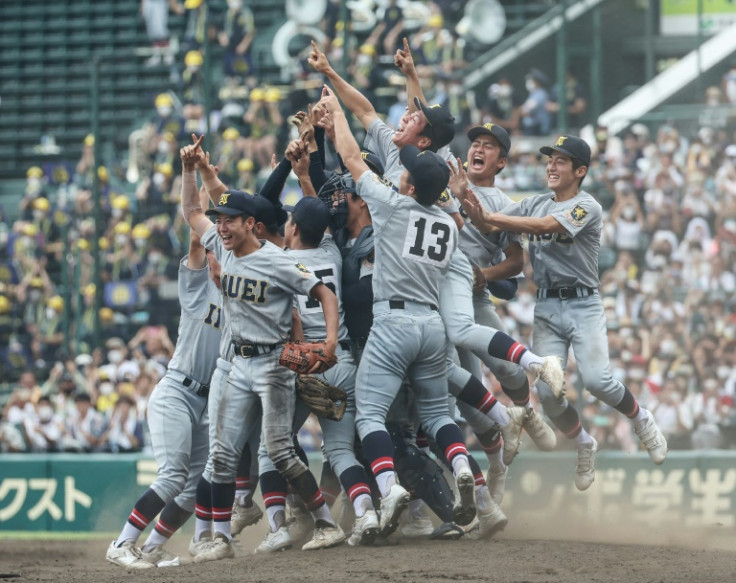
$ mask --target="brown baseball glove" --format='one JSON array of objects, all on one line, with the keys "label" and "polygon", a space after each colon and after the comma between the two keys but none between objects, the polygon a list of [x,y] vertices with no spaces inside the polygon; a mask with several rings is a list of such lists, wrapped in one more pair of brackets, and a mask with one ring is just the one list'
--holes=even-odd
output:
[{"label": "brown baseball glove", "polygon": [[322,380],[312,375],[298,375],[296,383],[297,394],[306,405],[318,416],[337,421],[340,421],[344,415],[347,403],[347,395],[345,391]]},{"label": "brown baseball glove", "polygon": [[285,344],[279,359],[279,364],[288,368],[300,374],[321,373],[329,369],[337,363],[337,358],[335,354],[327,350],[325,343],[299,342],[290,342]]}]

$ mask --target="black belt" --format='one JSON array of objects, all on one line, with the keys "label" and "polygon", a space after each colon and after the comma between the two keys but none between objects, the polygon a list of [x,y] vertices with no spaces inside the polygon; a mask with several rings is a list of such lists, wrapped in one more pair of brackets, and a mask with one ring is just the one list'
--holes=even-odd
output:
[{"label": "black belt", "polygon": [[537,298],[543,299],[546,298],[551,298],[564,300],[567,299],[587,297],[592,295],[597,291],[596,288],[581,286],[576,287],[567,287],[555,288],[537,289]]},{"label": "black belt", "polygon": [[271,352],[280,346],[283,346],[281,342],[273,344],[256,344],[250,343],[238,344],[233,341],[232,344],[235,350],[236,355],[246,358],[267,354],[267,353]]},{"label": "black belt", "polygon": [[[401,310],[405,309],[405,302],[402,300],[389,300],[389,308],[393,310],[394,309],[401,309]],[[427,304],[430,309],[434,311],[438,311],[438,307],[433,304]]]},{"label": "black belt", "polygon": [[353,339],[353,341],[354,345],[357,350],[363,350],[367,342],[368,338],[367,336],[363,336]]},{"label": "black belt", "polygon": [[345,351],[351,351],[352,349],[352,345],[350,341],[348,340],[342,340],[344,341],[339,341],[339,346]]},{"label": "black belt", "polygon": [[199,384],[199,388],[197,389],[196,394],[201,397],[208,397],[209,393],[209,385],[205,385],[198,383],[192,379],[187,376],[182,382],[183,385],[188,388],[194,383]]}]

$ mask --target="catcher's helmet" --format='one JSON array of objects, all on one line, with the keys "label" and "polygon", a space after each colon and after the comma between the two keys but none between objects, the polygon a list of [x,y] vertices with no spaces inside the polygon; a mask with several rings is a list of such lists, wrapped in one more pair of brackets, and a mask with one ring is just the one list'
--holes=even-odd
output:
[{"label": "catcher's helmet", "polygon": [[348,173],[341,174],[332,172],[327,181],[318,192],[318,196],[327,206],[330,210],[331,219],[330,224],[330,228],[333,233],[344,227],[347,221],[347,215],[348,211],[347,202],[347,196],[349,192],[357,193],[355,183],[351,175]]}]

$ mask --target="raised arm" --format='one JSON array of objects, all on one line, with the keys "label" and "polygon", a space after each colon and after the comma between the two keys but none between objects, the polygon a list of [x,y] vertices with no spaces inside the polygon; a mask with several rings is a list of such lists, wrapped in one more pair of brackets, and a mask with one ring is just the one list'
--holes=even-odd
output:
[{"label": "raised arm", "polygon": [[400,69],[406,80],[407,100],[409,111],[415,111],[417,108],[414,102],[414,98],[418,98],[423,103],[427,103],[422,90],[418,74],[415,68],[409,44],[407,38],[403,36],[403,49],[397,49],[394,58],[394,64]]},{"label": "raised arm", "polygon": [[[194,270],[203,269],[206,265],[206,250],[201,244],[199,235],[191,228],[189,236],[190,240],[189,245],[189,251],[187,261],[187,267]],[[208,194],[203,184],[199,190],[199,200],[202,208],[206,208],[209,204]]]},{"label": "raised arm", "polygon": [[312,41],[312,50],[307,60],[313,68],[327,77],[333,86],[336,93],[350,111],[358,118],[366,130],[378,116],[375,109],[368,99],[357,89],[351,85],[341,77],[337,73],[330,65],[325,55],[319,49],[314,41]]},{"label": "raised arm", "polygon": [[322,98],[317,105],[331,115],[334,123],[335,131],[335,144],[337,152],[341,156],[344,163],[356,183],[364,172],[370,172],[369,168],[362,157],[360,148],[351,131],[343,110],[335,94],[326,86],[323,86]]},{"label": "raised arm", "polygon": [[182,162],[182,187],[181,198],[182,214],[192,230],[201,237],[212,225],[211,221],[205,215],[199,199],[199,191],[197,186],[196,171],[195,167],[202,157],[202,152],[200,146],[204,136],[202,136],[192,145],[180,149],[180,155]]}]

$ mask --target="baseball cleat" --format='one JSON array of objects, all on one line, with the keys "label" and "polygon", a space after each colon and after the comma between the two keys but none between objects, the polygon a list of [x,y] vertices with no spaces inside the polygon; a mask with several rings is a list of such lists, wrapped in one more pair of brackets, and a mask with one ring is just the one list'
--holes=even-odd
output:
[{"label": "baseball cleat", "polygon": [[555,398],[560,398],[564,396],[565,392],[565,377],[560,358],[556,356],[546,356],[541,365],[532,365],[531,369],[535,376],[535,380],[541,380],[549,386]]},{"label": "baseball cleat", "polygon": [[465,533],[463,528],[451,522],[445,522],[432,531],[429,537],[430,540],[456,540],[462,537]]},{"label": "baseball cleat", "polygon": [[575,486],[580,492],[588,489],[595,479],[595,456],[598,449],[598,444],[596,440],[591,437],[591,442],[578,447],[577,456],[577,462],[575,480]]},{"label": "baseball cleat", "polygon": [[266,553],[289,549],[292,545],[292,540],[286,526],[282,526],[276,532],[269,532],[261,543],[256,548],[254,552],[257,553]]},{"label": "baseball cleat", "polygon": [[454,517],[454,521],[457,525],[462,526],[469,524],[474,518],[476,514],[475,493],[475,480],[471,470],[468,468],[462,468],[457,474],[455,480],[457,485],[459,497],[459,503],[453,508]]},{"label": "baseball cleat", "polygon": [[666,457],[668,450],[667,442],[664,436],[658,427],[651,413],[648,413],[648,418],[644,426],[640,429],[634,429],[637,435],[647,450],[650,457],[654,463],[658,465],[663,463]]},{"label": "baseball cleat", "polygon": [[423,538],[427,538],[433,533],[435,529],[431,519],[423,517],[415,517],[409,511],[403,515],[404,520],[402,520],[399,530],[402,536],[414,539]]},{"label": "baseball cleat", "polygon": [[491,497],[496,504],[501,505],[505,491],[505,487],[508,474],[508,467],[505,467],[501,470],[492,470],[490,467],[486,476],[486,481]]},{"label": "baseball cleat", "polygon": [[504,529],[508,522],[508,520],[498,504],[494,501],[488,489],[484,488],[478,493],[482,498],[482,504],[478,505],[484,509],[482,513],[479,509],[478,516],[478,538],[491,538],[497,533]]},{"label": "baseball cleat", "polygon": [[232,541],[227,539],[227,537],[221,533],[216,533],[212,541],[203,546],[200,553],[195,556],[194,562],[199,563],[213,561],[230,558],[234,558],[235,555]]},{"label": "baseball cleat", "polygon": [[201,553],[203,548],[207,546],[212,542],[212,538],[210,534],[204,534],[200,537],[199,541],[195,541],[194,538],[191,539],[188,548],[190,555],[194,557]]},{"label": "baseball cleat", "polygon": [[533,408],[528,408],[523,422],[523,426],[525,430],[537,447],[542,451],[553,451],[557,444],[557,439],[554,431],[536,412]]},{"label": "baseball cleat", "polygon": [[387,495],[381,499],[380,522],[380,535],[385,538],[395,531],[398,526],[401,513],[407,508],[410,497],[409,491],[397,484],[391,486]]},{"label": "baseball cleat", "polygon": [[112,541],[106,552],[106,560],[114,564],[130,569],[145,569],[155,567],[151,563],[141,560],[141,551],[135,545],[135,541],[126,541],[119,546],[115,546],[117,541]]},{"label": "baseball cleat", "polygon": [[356,519],[350,536],[347,543],[351,546],[366,545],[371,545],[378,535],[380,526],[378,516],[375,510],[367,510],[364,515]]},{"label": "baseball cleat", "polygon": [[233,507],[233,511],[231,519],[231,533],[233,536],[239,534],[242,530],[248,526],[256,524],[263,517],[263,512],[257,504],[251,501],[251,506],[244,506],[236,502]]},{"label": "baseball cleat", "polygon": [[304,541],[310,537],[314,528],[314,520],[309,512],[301,505],[290,507],[292,516],[288,520],[286,524],[290,538],[293,542]]},{"label": "baseball cleat", "polygon": [[345,541],[346,535],[339,526],[335,525],[316,526],[312,538],[312,539],[302,546],[302,550],[315,550],[329,548],[340,544]]},{"label": "baseball cleat", "polygon": [[506,466],[510,465],[517,454],[519,450],[522,429],[526,416],[526,411],[523,407],[513,406],[507,409],[508,415],[510,419],[509,423],[501,428],[503,439],[503,461]]},{"label": "baseball cleat", "polygon": [[149,563],[159,568],[179,566],[186,563],[179,557],[173,554],[164,549],[162,546],[156,546],[148,552],[141,550],[141,560]]}]

